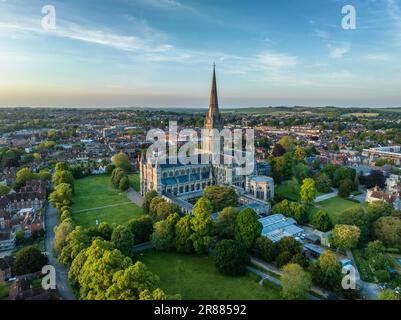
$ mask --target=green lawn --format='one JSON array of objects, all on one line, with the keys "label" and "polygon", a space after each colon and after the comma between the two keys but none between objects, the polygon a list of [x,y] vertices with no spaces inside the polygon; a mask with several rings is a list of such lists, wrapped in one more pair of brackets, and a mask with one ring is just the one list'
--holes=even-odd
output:
[{"label": "green lawn", "polygon": [[[73,215],[74,222],[78,225],[89,227],[96,225],[96,221],[103,222],[122,224],[126,223],[131,219],[142,215],[142,209],[136,205],[130,202],[125,193],[115,189],[111,182],[111,177],[107,175],[100,176],[92,176],[81,179],[75,181],[75,191],[73,201],[71,208]],[[82,210],[87,210],[89,211],[79,212]]]},{"label": "green lawn", "polygon": [[285,181],[283,182],[275,188],[275,193],[283,198],[293,201],[298,201],[299,194],[300,190],[300,188],[299,184],[294,181],[290,180],[289,181]]},{"label": "green lawn", "polygon": [[[275,187],[275,194],[285,199],[292,201],[298,201],[299,197],[300,190],[300,186],[297,181],[290,180],[286,181],[285,181]],[[317,196],[319,196],[323,194],[324,193],[317,192]]]},{"label": "green lawn", "polygon": [[160,287],[169,294],[180,294],[183,300],[194,300],[198,299],[205,300],[232,300],[236,299],[251,300],[276,300],[281,299],[280,293],[280,289],[276,286],[265,281],[265,285],[263,287],[258,284],[258,278],[252,274],[242,277],[229,277],[221,275],[216,269],[211,258],[207,256],[183,255],[175,253],[163,253],[151,251],[140,254],[139,260],[143,261],[151,271],[157,274],[160,278]]},{"label": "green lawn", "polygon": [[4,300],[8,298],[9,292],[9,284],[0,282],[0,300]]},{"label": "green lawn", "polygon": [[353,207],[360,206],[360,205],[354,202],[345,199],[340,197],[335,197],[316,204],[314,208],[312,208],[310,218],[312,219],[314,214],[319,210],[323,210],[327,211],[333,223],[336,224],[341,213],[346,210]]}]

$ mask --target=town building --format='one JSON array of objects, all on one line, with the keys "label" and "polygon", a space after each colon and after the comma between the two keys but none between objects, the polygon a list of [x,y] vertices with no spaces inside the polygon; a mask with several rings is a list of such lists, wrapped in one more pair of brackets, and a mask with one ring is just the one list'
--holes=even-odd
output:
[{"label": "town building", "polygon": [[379,159],[384,159],[393,160],[396,165],[401,165],[401,146],[387,146],[385,147],[381,147],[368,149],[364,149],[363,151],[363,155],[367,156],[371,162],[373,162]]},{"label": "town building", "polygon": [[292,237],[298,240],[302,240],[303,237],[305,237],[305,232],[302,228],[298,227],[296,221],[292,218],[288,218],[281,214],[276,214],[259,219],[263,227],[262,232],[262,236],[266,237],[275,243],[279,241],[285,237]]},{"label": "town building", "polygon": [[391,203],[396,211],[401,211],[401,193],[397,192],[396,194],[392,194],[384,191],[381,191],[379,187],[377,185],[376,187],[367,191],[367,193],[365,201],[370,203],[372,202],[379,201],[383,201],[389,203]]}]

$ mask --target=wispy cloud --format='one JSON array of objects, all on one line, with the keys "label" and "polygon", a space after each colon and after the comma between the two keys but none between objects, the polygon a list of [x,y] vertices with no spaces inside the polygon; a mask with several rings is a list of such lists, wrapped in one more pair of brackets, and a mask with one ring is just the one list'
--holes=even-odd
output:
[{"label": "wispy cloud", "polygon": [[102,30],[98,28],[84,27],[75,23],[68,21],[57,19],[57,27],[55,30],[47,31],[41,28],[37,20],[24,19],[23,22],[18,20],[6,22],[0,22],[0,31],[10,32],[53,37],[59,37],[110,47],[129,52],[135,52],[144,51],[152,53],[165,52],[173,49],[173,45],[166,43],[159,43],[152,37],[148,37],[132,35],[124,35],[109,31]]},{"label": "wispy cloud", "polygon": [[379,53],[371,53],[363,56],[364,59],[372,61],[385,61],[389,60],[389,56],[387,54]]},{"label": "wispy cloud", "polygon": [[274,71],[278,71],[282,69],[292,68],[298,65],[299,61],[298,57],[279,53],[271,53],[267,52],[269,53],[263,53],[257,56],[258,62],[259,62],[261,67],[264,68]]},{"label": "wispy cloud", "polygon": [[349,44],[337,45],[335,46],[331,44],[326,45],[328,46],[329,50],[330,50],[329,55],[332,59],[342,59],[350,50],[350,46]]},{"label": "wispy cloud", "polygon": [[397,2],[393,0],[386,0],[387,2],[387,12],[389,16],[393,21],[394,23],[394,27],[391,31],[391,32],[396,38],[397,45],[401,45],[401,9]]},{"label": "wispy cloud", "polygon": [[330,38],[330,36],[329,32],[319,29],[315,29],[314,31],[317,36],[322,39],[325,39],[326,40]]}]

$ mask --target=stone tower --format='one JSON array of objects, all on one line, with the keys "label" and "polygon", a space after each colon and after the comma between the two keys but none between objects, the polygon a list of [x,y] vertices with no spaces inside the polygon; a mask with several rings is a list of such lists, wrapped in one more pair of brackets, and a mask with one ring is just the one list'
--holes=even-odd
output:
[{"label": "stone tower", "polygon": [[213,67],[213,72],[211,92],[209,108],[205,121],[204,126],[206,130],[204,140],[204,150],[210,153],[219,152],[221,151],[220,141],[220,137],[215,137],[218,138],[219,146],[219,150],[214,150],[214,143],[215,141],[212,130],[215,129],[219,131],[219,132],[223,129],[223,125],[221,117],[219,110],[218,98],[215,65]]}]

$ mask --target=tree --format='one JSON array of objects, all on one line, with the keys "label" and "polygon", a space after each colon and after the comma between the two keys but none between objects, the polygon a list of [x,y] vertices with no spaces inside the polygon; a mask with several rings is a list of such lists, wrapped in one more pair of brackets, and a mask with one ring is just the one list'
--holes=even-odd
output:
[{"label": "tree", "polygon": [[293,263],[297,264],[304,268],[308,266],[308,259],[304,253],[300,252],[293,256],[290,262]]},{"label": "tree", "polygon": [[62,212],[60,216],[60,221],[62,222],[67,219],[72,219],[72,216],[70,211],[69,210],[66,210],[62,211]]},{"label": "tree", "polygon": [[116,167],[112,164],[108,164],[106,167],[106,174],[112,174],[112,173]]},{"label": "tree", "polygon": [[326,232],[332,229],[332,223],[329,215],[326,211],[320,210],[314,215],[313,220],[313,225],[319,230],[323,232]]},{"label": "tree", "polygon": [[235,225],[235,239],[243,243],[248,250],[252,248],[254,244],[256,239],[261,235],[262,228],[262,224],[258,220],[258,216],[256,212],[250,208],[246,208],[240,212],[236,220]]},{"label": "tree", "polygon": [[112,163],[116,168],[120,168],[126,172],[130,171],[131,165],[130,161],[127,155],[123,153],[118,153],[112,157]]},{"label": "tree", "polygon": [[338,190],[338,195],[343,198],[345,198],[345,199],[349,197],[353,188],[353,182],[349,179],[345,179],[340,182]]},{"label": "tree", "polygon": [[51,181],[52,179],[52,175],[49,171],[45,170],[41,170],[38,174],[38,178],[42,180]]},{"label": "tree", "polygon": [[143,203],[143,208],[144,214],[149,214],[149,210],[152,199],[158,196],[158,193],[156,191],[152,190],[151,190],[146,193]]},{"label": "tree", "polygon": [[280,144],[275,144],[272,151],[272,156],[275,157],[280,157],[284,155],[286,151],[282,145]]},{"label": "tree", "polygon": [[10,188],[6,186],[2,185],[0,185],[0,197],[1,197],[8,194],[10,192]]},{"label": "tree", "polygon": [[324,174],[328,176],[331,181],[333,181],[334,177],[334,175],[338,167],[330,163],[326,164],[325,164],[320,172],[322,174]]},{"label": "tree", "polygon": [[314,180],[310,178],[308,178],[303,180],[303,183],[301,187],[300,193],[300,197],[301,201],[309,204],[313,203],[316,197],[317,193]]},{"label": "tree", "polygon": [[16,174],[16,178],[15,182],[17,186],[21,186],[25,185],[28,181],[32,180],[33,176],[29,168],[21,168]]},{"label": "tree", "polygon": [[255,256],[267,262],[273,262],[275,259],[277,255],[278,251],[276,245],[269,239],[267,237],[261,236],[256,239],[254,249],[253,247],[253,252]]},{"label": "tree", "polygon": [[278,268],[280,268],[286,265],[292,261],[293,256],[290,252],[286,251],[279,253],[276,258],[275,263],[276,264]]},{"label": "tree", "polygon": [[377,220],[373,225],[373,235],[376,239],[381,241],[387,246],[401,248],[401,219],[393,216],[387,217],[382,217]]},{"label": "tree", "polygon": [[112,286],[114,284],[113,279],[116,273],[122,270],[129,268],[132,264],[131,258],[125,256],[118,250],[114,249],[111,243],[106,241],[97,239],[93,241],[93,243],[79,254],[73,262],[69,274],[69,278],[72,283],[78,285],[80,298],[84,300],[104,300],[109,299],[108,291]]},{"label": "tree", "polygon": [[275,214],[284,214],[285,216],[294,218],[298,223],[303,224],[304,224],[308,222],[308,211],[305,205],[303,204],[299,204],[295,202],[291,202],[287,200],[283,200],[283,201],[274,205],[272,212]]},{"label": "tree", "polygon": [[17,252],[15,258],[13,266],[13,274],[17,275],[17,276],[36,272],[41,271],[43,266],[47,264],[47,257],[41,253],[38,249],[32,246],[27,247],[23,248]]},{"label": "tree", "polygon": [[354,190],[353,186],[353,182],[355,178],[356,173],[355,169],[354,169],[347,167],[340,167],[336,169],[333,176],[333,184],[335,187],[339,187],[341,182],[342,181],[348,179],[351,181],[352,185],[351,191],[352,190]]},{"label": "tree", "polygon": [[133,235],[131,231],[128,227],[120,225],[116,227],[115,227],[112,233],[111,240],[111,241],[115,248],[119,250],[125,255],[131,257],[133,256],[134,248],[133,250],[134,243],[133,239]]},{"label": "tree", "polygon": [[312,284],[310,275],[302,269],[302,267],[297,264],[287,264],[283,269],[283,272],[280,278],[282,285],[282,293],[283,297],[289,300],[302,300],[307,298],[308,293],[311,288]]},{"label": "tree", "polygon": [[123,176],[125,177],[122,177],[119,183],[119,189],[122,191],[127,191],[129,189],[130,185],[129,178],[127,176]]},{"label": "tree", "polygon": [[68,170],[68,165],[64,162],[58,162],[55,166],[55,171],[63,171]]},{"label": "tree", "polygon": [[156,250],[162,251],[166,251],[171,249],[174,247],[175,229],[176,224],[179,218],[178,214],[170,215],[166,220],[162,220],[154,224],[154,231],[151,237],[151,241]]},{"label": "tree", "polygon": [[329,177],[325,174],[318,174],[315,180],[317,192],[318,191],[322,193],[329,193],[331,190],[331,181]]},{"label": "tree", "polygon": [[55,235],[53,243],[53,250],[56,256],[59,256],[62,250],[66,244],[66,239],[67,237],[73,230],[74,229],[72,221],[69,219],[65,219],[65,220],[61,222],[58,226],[55,227]]},{"label": "tree", "polygon": [[117,188],[119,188],[120,184],[120,182],[125,176],[126,178],[126,174],[121,168],[117,168],[113,170],[112,175],[112,181],[113,185]]},{"label": "tree", "polygon": [[284,237],[277,242],[277,247],[279,252],[288,252],[292,254],[290,255],[295,255],[301,252],[301,246],[299,242],[292,237]]},{"label": "tree", "polygon": [[285,161],[282,155],[281,157],[277,157],[273,159],[272,159],[271,163],[272,169],[272,174],[273,178],[276,183],[281,183],[281,182],[284,178],[285,165]]},{"label": "tree", "polygon": [[133,234],[134,240],[134,244],[140,244],[149,241],[150,237],[153,232],[153,221],[151,217],[147,216],[143,216],[138,218],[130,220],[128,226]]},{"label": "tree", "polygon": [[213,258],[216,268],[223,274],[231,276],[243,276],[246,272],[246,268],[249,262],[249,258],[246,251],[246,248],[241,242],[233,240],[223,240],[217,244],[213,251]]},{"label": "tree", "polygon": [[385,252],[385,248],[382,242],[378,240],[376,240],[368,243],[365,249],[365,254],[368,259],[372,259],[376,256]]},{"label": "tree", "polygon": [[156,213],[153,217],[155,221],[158,221],[166,219],[169,216],[175,213],[180,213],[180,208],[177,204],[165,201],[161,201],[156,208]]},{"label": "tree", "polygon": [[214,212],[220,211],[227,207],[236,206],[238,201],[238,197],[233,187],[223,186],[209,186],[204,189],[203,196],[210,201],[213,207]]},{"label": "tree", "polygon": [[294,149],[295,145],[295,139],[293,137],[289,136],[285,136],[281,138],[278,143],[279,144],[287,151],[292,151]]},{"label": "tree", "polygon": [[327,289],[332,290],[339,287],[341,283],[342,274],[341,271],[341,265],[337,259],[336,255],[329,251],[325,251],[319,258],[318,262],[319,272],[318,270],[319,276],[319,285]]},{"label": "tree", "polygon": [[66,183],[62,183],[58,185],[57,185],[54,190],[49,196],[49,200],[55,207],[59,209],[63,206],[69,206],[71,202],[72,197],[72,193],[73,193],[70,185]]},{"label": "tree", "polygon": [[356,247],[358,244],[360,237],[361,233],[360,229],[356,226],[350,225],[341,225],[339,224],[334,227],[332,237],[334,247],[335,246],[343,250],[348,250]]},{"label": "tree", "polygon": [[364,183],[366,187],[366,188],[370,189],[375,187],[377,186],[381,188],[384,188],[385,184],[385,178],[383,172],[379,170],[372,170],[368,176],[366,177],[364,177]]},{"label": "tree", "polygon": [[190,253],[194,251],[192,240],[192,233],[193,235],[191,217],[188,215],[186,215],[183,217],[177,222],[176,227],[176,236],[174,242],[175,247],[178,253]]},{"label": "tree", "polygon": [[304,148],[298,146],[298,147],[295,148],[294,155],[295,159],[299,161],[304,161],[305,157],[306,157],[306,153]]},{"label": "tree", "polygon": [[368,215],[365,212],[363,208],[359,206],[355,206],[348,209],[341,213],[338,219],[338,224],[348,225],[352,225],[356,226],[360,229],[361,233],[361,240],[365,240],[367,236],[367,234],[370,228],[370,224]]},{"label": "tree", "polygon": [[217,219],[215,223],[215,229],[214,227],[215,233],[219,239],[235,239],[235,222],[239,213],[240,210],[236,208],[231,207],[227,207],[222,210]]},{"label": "tree", "polygon": [[69,171],[63,170],[59,170],[55,172],[52,179],[53,185],[55,187],[61,184],[69,184],[73,192],[74,190],[74,178],[71,172]]},{"label": "tree", "polygon": [[303,163],[299,163],[292,167],[292,174],[297,180],[298,181],[302,181],[305,179],[310,177],[311,176],[311,172],[308,166]]},{"label": "tree", "polygon": [[211,234],[213,222],[212,217],[213,210],[210,201],[204,197],[200,197],[194,206],[192,211],[193,217],[191,221],[193,233],[192,235],[192,239],[195,251],[198,254],[206,252],[209,247],[211,240]]},{"label": "tree", "polygon": [[380,292],[377,298],[377,300],[401,300],[400,294],[399,296],[396,292],[395,292],[391,290],[387,289]]},{"label": "tree", "polygon": [[[164,292],[156,287],[159,281],[159,277],[149,271],[145,264],[139,261],[123,270],[118,271],[113,275],[112,284],[107,290],[105,295],[107,300],[134,300],[143,299],[145,292],[148,300],[157,297],[163,297],[166,299]],[[154,292],[149,296],[150,291]]]},{"label": "tree", "polygon": [[67,235],[66,239],[66,243],[61,252],[59,258],[59,262],[65,266],[69,266],[77,255],[84,249],[90,246],[91,242],[91,238],[88,233],[88,231],[80,226],[77,226],[72,232]]},{"label": "tree", "polygon": [[393,205],[390,203],[382,201],[376,201],[369,203],[367,208],[369,220],[372,223],[381,218],[381,217],[394,215],[395,211]]},{"label": "tree", "polygon": [[101,236],[104,240],[110,241],[112,236],[113,228],[106,222],[101,222],[98,227],[98,231]]}]

